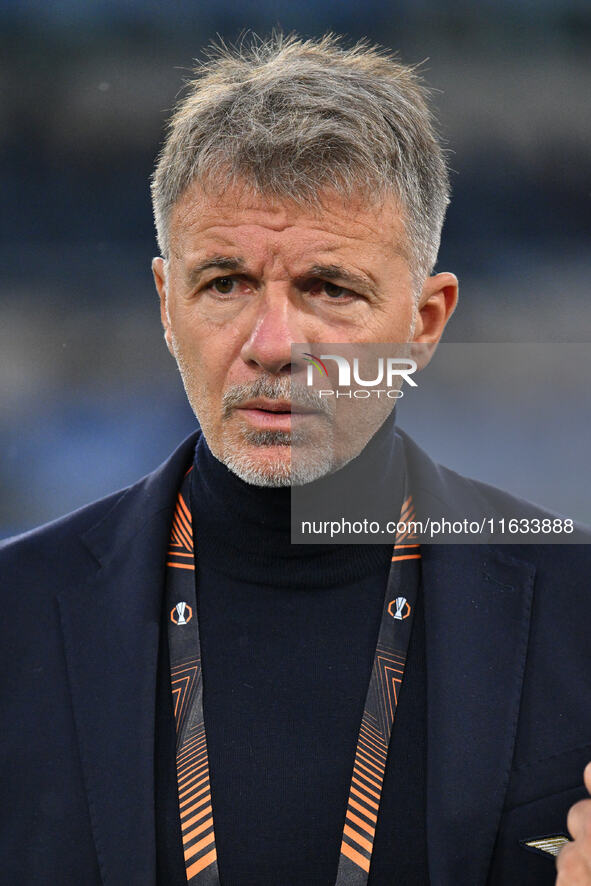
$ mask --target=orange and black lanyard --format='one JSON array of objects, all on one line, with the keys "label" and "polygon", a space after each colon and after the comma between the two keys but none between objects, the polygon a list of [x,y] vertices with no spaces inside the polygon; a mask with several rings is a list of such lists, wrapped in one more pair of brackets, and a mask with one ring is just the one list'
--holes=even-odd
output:
[{"label": "orange and black lanyard", "polygon": [[[203,703],[203,684],[195,580],[196,558],[190,508],[190,470],[185,476],[178,496],[167,559],[166,581],[167,615],[171,671],[171,682],[177,734],[176,763],[182,839],[187,881],[192,886],[220,886],[217,858]],[[413,536],[403,533],[396,538],[386,589],[376,651],[359,732],[344,823],[338,870],[334,886],[365,886],[368,879],[389,743],[403,676],[419,581],[420,548]],[[399,520],[405,523],[414,519],[412,499],[406,492]]]}]

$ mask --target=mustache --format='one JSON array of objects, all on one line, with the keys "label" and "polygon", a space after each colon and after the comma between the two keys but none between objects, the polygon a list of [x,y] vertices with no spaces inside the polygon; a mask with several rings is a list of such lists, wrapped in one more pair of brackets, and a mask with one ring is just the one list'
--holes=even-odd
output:
[{"label": "mustache", "polygon": [[295,407],[299,406],[316,410],[327,416],[332,414],[331,404],[317,393],[304,385],[294,383],[289,376],[274,378],[267,376],[261,376],[252,382],[233,385],[225,391],[222,397],[222,418],[226,419],[230,417],[232,410],[246,401],[260,397],[264,397],[270,400],[287,400]]}]

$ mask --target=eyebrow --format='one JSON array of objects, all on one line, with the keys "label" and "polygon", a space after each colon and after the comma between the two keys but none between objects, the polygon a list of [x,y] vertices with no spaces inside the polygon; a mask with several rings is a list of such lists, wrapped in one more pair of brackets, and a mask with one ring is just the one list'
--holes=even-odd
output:
[{"label": "eyebrow", "polygon": [[363,274],[358,274],[338,265],[331,264],[329,265],[313,265],[303,277],[320,277],[327,280],[343,282],[356,290],[374,292],[375,286],[370,277]]},{"label": "eyebrow", "polygon": [[215,269],[233,272],[240,272],[245,270],[246,266],[246,262],[241,257],[234,257],[217,255],[193,265],[187,274],[188,282],[191,285],[197,282],[205,271]]}]

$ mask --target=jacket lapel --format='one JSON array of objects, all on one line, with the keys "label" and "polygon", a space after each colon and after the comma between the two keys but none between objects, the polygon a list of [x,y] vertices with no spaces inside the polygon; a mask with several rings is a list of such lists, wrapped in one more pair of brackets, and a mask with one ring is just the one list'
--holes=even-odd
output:
[{"label": "jacket lapel", "polygon": [[124,494],[111,513],[82,539],[100,565],[84,584],[69,589],[58,596],[71,696],[93,832],[104,886],[150,886],[156,882],[154,795],[154,748],[156,677],[165,561],[175,497],[195,443],[192,437],[180,447],[163,467]]},{"label": "jacket lapel", "polygon": [[427,775],[427,832],[430,875],[432,886],[484,886],[488,871],[510,773],[526,655],[535,569],[531,563],[514,557],[508,549],[481,545],[425,545],[422,562],[425,603],[427,665],[428,752]]},{"label": "jacket lapel", "polygon": [[[427,834],[430,877],[433,886],[485,886],[511,769],[528,641],[535,570],[527,547],[516,545],[460,544],[424,544],[421,549],[425,612],[427,691]],[[406,467],[418,519],[445,517],[460,521],[495,516],[497,500],[506,509],[507,503],[499,491],[474,482],[434,463],[401,429],[396,430],[404,442]]]}]

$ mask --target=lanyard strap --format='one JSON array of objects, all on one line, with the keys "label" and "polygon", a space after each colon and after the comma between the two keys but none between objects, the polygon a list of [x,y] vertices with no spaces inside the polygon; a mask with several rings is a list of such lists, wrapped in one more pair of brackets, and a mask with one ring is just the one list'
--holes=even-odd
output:
[{"label": "lanyard strap", "polygon": [[[176,760],[181,829],[187,881],[192,886],[220,886],[215,839],[203,705],[203,684],[195,580],[197,556],[194,547],[190,507],[190,468],[185,476],[178,494],[166,564],[166,606],[170,656],[171,681],[177,736]],[[365,886],[368,879],[388,749],[405,665],[419,583],[420,546],[413,537],[405,534],[397,536],[388,577],[376,650],[359,733],[344,823],[336,886]],[[414,520],[412,497],[405,494],[399,521]]]}]

